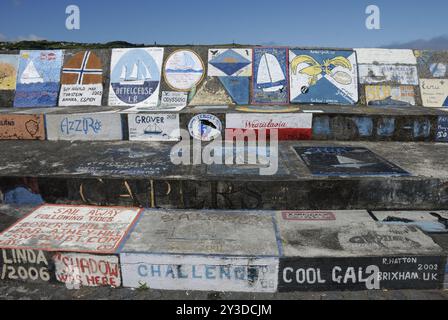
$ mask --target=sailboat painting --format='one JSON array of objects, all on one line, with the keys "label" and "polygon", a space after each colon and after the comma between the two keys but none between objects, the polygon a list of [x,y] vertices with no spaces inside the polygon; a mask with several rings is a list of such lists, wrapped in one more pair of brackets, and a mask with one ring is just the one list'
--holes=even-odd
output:
[{"label": "sailboat painting", "polygon": [[289,51],[290,93],[290,99],[291,103],[339,104],[352,105],[358,101],[358,81],[356,55],[354,51],[346,50],[307,50],[293,49]]},{"label": "sailboat painting", "polygon": [[57,105],[58,96],[60,84],[60,74],[62,65],[63,51],[59,50],[32,51],[22,50],[19,57],[19,66],[17,78],[17,85],[14,103],[14,107],[53,107]]},{"label": "sailboat painting", "polygon": [[129,140],[134,141],[177,141],[180,139],[179,118],[179,114],[172,113],[170,114],[155,114],[142,113],[138,114],[128,114]]},{"label": "sailboat painting", "polygon": [[177,50],[170,54],[166,60],[164,70],[164,77],[166,82],[171,89],[178,91],[189,91],[200,83],[203,79],[205,75],[205,68],[203,62],[198,54],[193,51],[180,49],[182,50]]},{"label": "sailboat painting", "polygon": [[109,96],[109,105],[114,106],[138,106],[153,107],[158,105],[162,64],[164,48],[137,48],[135,49],[113,49],[111,61],[111,74]]},{"label": "sailboat painting", "polygon": [[287,71],[287,48],[253,48],[253,67],[252,90],[252,103],[257,104],[288,104],[289,94]]}]

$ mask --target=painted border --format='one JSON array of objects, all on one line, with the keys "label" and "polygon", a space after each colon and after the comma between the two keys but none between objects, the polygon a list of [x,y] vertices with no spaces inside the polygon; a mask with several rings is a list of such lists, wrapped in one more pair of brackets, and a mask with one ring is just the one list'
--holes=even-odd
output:
[{"label": "painted border", "polygon": [[[58,249],[48,248],[24,247],[6,246],[0,246],[0,249],[33,250],[37,250],[49,252],[65,252],[97,254],[105,254],[103,255],[112,254],[117,254],[121,244],[128,235],[133,228],[136,223],[144,210],[144,208],[139,208],[135,217],[125,231],[120,241],[116,243],[112,251],[100,251],[86,250],[66,249],[62,248]],[[38,210],[42,207],[46,206],[55,207],[80,207],[103,208],[132,209],[138,209],[135,207],[111,206],[70,205],[46,204],[42,204],[34,209],[28,214],[24,216],[2,232],[1,231],[0,235],[7,232],[27,218],[33,213]]]},{"label": "painted border", "polygon": [[[250,92],[250,98],[249,100],[251,105],[262,106],[281,105],[281,106],[290,104],[290,97],[289,90],[290,92],[289,71],[289,47],[285,46],[278,46],[274,47],[264,46],[258,47],[254,46],[256,47],[252,47],[252,75],[249,88]],[[285,62],[286,68],[286,82],[288,90],[287,101],[283,103],[260,103],[254,102],[253,97],[253,90],[254,74],[254,69],[255,65],[254,60],[255,50],[258,49],[285,49],[286,51],[286,64]]]},{"label": "painted border", "polygon": [[[203,61],[199,54],[191,49],[185,48],[187,49],[177,49],[169,54],[165,60],[162,65],[162,69],[163,77],[164,81],[168,87],[174,91],[181,92],[189,92],[191,91],[193,87],[197,87],[204,79],[206,77],[207,71]],[[196,55],[201,63],[203,69],[203,73],[200,79],[195,85],[191,87],[187,90],[178,89],[173,87],[172,86],[167,80],[165,71],[167,62],[170,58],[171,56],[180,51],[188,51]],[[162,90],[159,91],[162,92]]]}]

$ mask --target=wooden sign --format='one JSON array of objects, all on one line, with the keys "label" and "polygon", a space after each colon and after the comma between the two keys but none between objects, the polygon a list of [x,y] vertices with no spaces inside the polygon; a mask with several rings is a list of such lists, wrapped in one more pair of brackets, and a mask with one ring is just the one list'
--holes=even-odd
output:
[{"label": "wooden sign", "polygon": [[8,114],[0,114],[0,139],[7,140],[45,140],[45,134],[44,115],[30,115]]}]

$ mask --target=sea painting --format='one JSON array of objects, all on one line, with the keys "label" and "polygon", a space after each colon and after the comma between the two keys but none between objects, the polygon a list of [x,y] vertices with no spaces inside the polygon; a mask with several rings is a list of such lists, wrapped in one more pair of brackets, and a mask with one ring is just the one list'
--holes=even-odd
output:
[{"label": "sea painting", "polygon": [[113,49],[111,61],[111,80],[109,94],[109,105],[114,106],[136,106],[153,107],[158,105],[159,100],[160,80],[164,48],[137,48],[135,49]]},{"label": "sea painting", "polygon": [[60,75],[63,57],[63,50],[38,50],[34,51],[22,50],[19,57],[19,68],[18,72],[16,93],[14,101],[14,107],[53,107],[57,105],[60,82]]},{"label": "sea painting", "polygon": [[189,91],[200,83],[203,79],[205,75],[205,69],[204,64],[199,55],[193,51],[189,50],[177,50],[169,55],[165,63],[164,72],[165,81],[172,90],[179,91]]},{"label": "sea painting", "polygon": [[252,103],[257,104],[287,104],[289,100],[288,83],[287,56],[287,48],[254,48],[253,53],[253,68],[252,91]]}]

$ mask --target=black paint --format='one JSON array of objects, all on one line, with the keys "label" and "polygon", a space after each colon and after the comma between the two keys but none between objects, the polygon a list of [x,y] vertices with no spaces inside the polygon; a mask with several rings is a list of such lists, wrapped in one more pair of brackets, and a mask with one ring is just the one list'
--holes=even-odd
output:
[{"label": "black paint", "polygon": [[296,152],[306,164],[313,175],[334,176],[342,176],[346,175],[353,176],[379,175],[384,176],[402,176],[410,174],[397,166],[382,158],[365,148],[353,147],[293,147]]},{"label": "black paint", "polygon": [[[438,256],[399,256],[395,257],[379,257],[327,258],[280,258],[278,291],[282,292],[289,291],[321,291],[344,290],[421,289],[439,289],[443,287],[446,257]],[[300,284],[296,279],[297,270],[299,275]],[[378,281],[382,276],[383,280]]]}]

